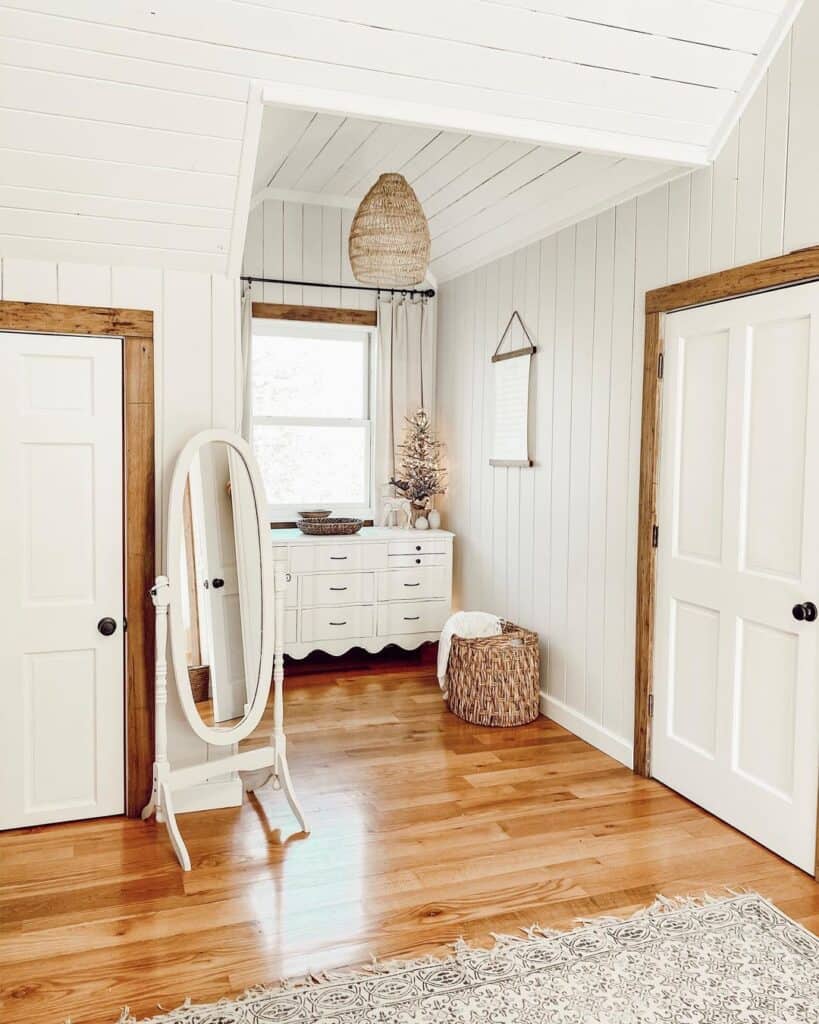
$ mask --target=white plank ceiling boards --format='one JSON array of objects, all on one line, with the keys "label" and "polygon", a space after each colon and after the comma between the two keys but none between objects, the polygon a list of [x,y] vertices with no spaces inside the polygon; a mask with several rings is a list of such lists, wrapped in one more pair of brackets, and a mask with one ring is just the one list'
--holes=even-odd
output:
[{"label": "white plank ceiling boards", "polygon": [[683,168],[710,163],[746,103],[801,5],[797,0],[414,0],[168,0],[0,0],[0,251],[9,256],[143,264],[234,273],[241,255],[261,118],[261,98],[278,105],[278,137],[263,130],[255,183],[342,206],[360,195],[373,171],[402,168],[429,206],[438,272],[446,276],[523,240],[645,188]]},{"label": "white plank ceiling boards", "polygon": [[432,239],[431,271],[440,282],[616,202],[647,190],[685,170],[674,164],[586,152],[490,137],[269,106],[264,111],[258,160],[253,187],[253,206],[265,201],[296,203],[354,210],[381,171],[402,172],[415,190],[428,217]]}]

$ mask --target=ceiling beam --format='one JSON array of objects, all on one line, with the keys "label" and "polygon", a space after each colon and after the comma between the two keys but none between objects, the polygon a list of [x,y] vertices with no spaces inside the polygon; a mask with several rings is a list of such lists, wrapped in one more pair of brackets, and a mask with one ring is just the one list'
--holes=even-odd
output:
[{"label": "ceiling beam", "polygon": [[244,252],[246,231],[251,208],[251,193],[261,132],[264,107],[262,84],[250,81],[248,92],[240,160],[234,195],[234,206],[229,248],[226,264],[226,272],[228,277],[236,277],[240,273]]},{"label": "ceiling beam", "polygon": [[350,196],[329,194],[267,186],[254,193],[251,199],[249,209],[252,210],[266,200],[273,200],[319,206],[356,210],[360,204],[360,200]]},{"label": "ceiling beam", "polygon": [[767,72],[775,55],[784,41],[803,5],[804,0],[792,0],[782,9],[775,28],[769,36],[763,48],[757,56],[751,71],[746,80],[716,131],[707,152],[709,162],[713,161],[720,152]]},{"label": "ceiling beam", "polygon": [[317,112],[482,135],[618,156],[629,156],[696,167],[708,165],[707,147],[664,139],[651,139],[593,128],[540,121],[529,118],[490,113],[486,110],[466,109],[415,101],[404,101],[376,94],[314,87],[286,82],[268,82],[264,88],[264,104],[287,106]]}]

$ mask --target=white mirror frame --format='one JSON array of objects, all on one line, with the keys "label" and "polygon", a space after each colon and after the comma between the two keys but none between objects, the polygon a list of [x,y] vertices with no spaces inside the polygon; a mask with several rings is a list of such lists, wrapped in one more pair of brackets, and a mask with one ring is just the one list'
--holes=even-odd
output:
[{"label": "white mirror frame", "polygon": [[[215,746],[229,746],[239,743],[254,731],[264,714],[270,692],[275,642],[274,585],[272,558],[265,558],[265,553],[270,554],[269,525],[266,520],[266,502],[263,480],[249,445],[241,436],[223,430],[206,430],[197,434],[188,441],[178,456],[171,482],[168,504],[166,564],[171,587],[169,613],[171,659],[177,691],[188,723],[195,734],[207,744]],[[255,502],[261,563],[260,568],[262,638],[258,676],[255,691],[246,686],[246,691],[255,693],[253,701],[244,718],[232,728],[224,729],[207,725],[199,716],[189,683],[183,640],[185,631],[182,616],[182,603],[179,599],[179,558],[182,552],[183,532],[183,505],[185,486],[192,463],[199,451],[213,443],[224,443],[238,453],[247,469]]]},{"label": "white mirror frame", "polygon": [[[179,680],[188,679],[187,664],[178,640],[184,633],[179,600],[170,600],[178,570],[171,577],[159,575],[151,592],[156,618],[155,691],[155,752],[152,794],[141,815],[144,820],[153,815],[166,825],[175,854],[184,871],[191,870],[191,861],[176,821],[173,793],[233,772],[239,772],[245,790],[253,793],[272,780],[273,788],[282,790],[303,834],[310,831],[294,791],[289,773],[283,719],[283,658],[284,592],[289,576],[283,568],[274,569],[265,508],[258,496],[264,494],[261,476],[248,443],[236,435],[222,430],[208,430],[195,435],[184,447],[177,460],[170,488],[167,550],[170,562],[181,553],[182,527],[182,500],[187,475],[194,456],[207,442],[223,441],[240,454],[248,469],[255,500],[259,526],[262,586],[262,640],[259,673],[254,701],[242,723],[231,729],[223,730],[207,726],[198,715],[189,686],[183,687]],[[209,760],[172,769],[167,755],[167,631],[169,614],[172,625],[172,656],[177,687],[187,721],[194,733],[207,744],[218,746],[237,744],[254,730],[265,712],[271,685],[271,661],[274,687],[273,728],[268,744]]]}]

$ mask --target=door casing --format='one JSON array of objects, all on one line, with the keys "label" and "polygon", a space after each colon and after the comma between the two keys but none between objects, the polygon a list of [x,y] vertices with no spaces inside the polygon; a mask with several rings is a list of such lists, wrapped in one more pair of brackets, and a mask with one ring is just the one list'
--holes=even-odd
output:
[{"label": "door casing", "polygon": [[0,301],[0,330],[6,331],[122,338],[123,350],[123,418],[125,615],[127,626],[125,633],[125,807],[128,817],[138,817],[151,792],[154,745],[154,616],[149,594],[155,578],[155,499],[153,319],[152,311],[25,302]]},{"label": "door casing", "polygon": [[[651,719],[652,715],[657,532],[664,527],[657,519],[658,477],[661,423],[660,415],[663,349],[663,321],[665,313],[783,287],[819,280],[819,245],[779,257],[738,267],[648,291],[645,297],[645,330],[638,525],[635,696],[634,711],[634,772],[647,778],[651,773]],[[814,875],[819,881],[819,818],[818,814]]]}]

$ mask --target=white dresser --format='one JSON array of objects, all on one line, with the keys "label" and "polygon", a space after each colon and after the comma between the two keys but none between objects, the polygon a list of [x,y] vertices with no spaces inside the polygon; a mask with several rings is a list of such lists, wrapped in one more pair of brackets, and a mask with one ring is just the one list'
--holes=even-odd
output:
[{"label": "white dresser", "polygon": [[300,658],[317,649],[336,655],[358,646],[373,653],[392,643],[411,650],[425,642],[437,640],[451,609],[453,534],[442,530],[424,531],[365,527],[357,535],[337,537],[312,537],[293,529],[271,531],[274,561],[290,573],[286,602],[285,654]]}]

